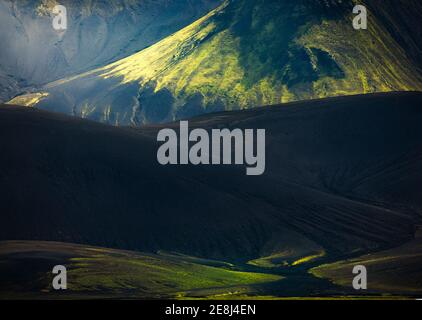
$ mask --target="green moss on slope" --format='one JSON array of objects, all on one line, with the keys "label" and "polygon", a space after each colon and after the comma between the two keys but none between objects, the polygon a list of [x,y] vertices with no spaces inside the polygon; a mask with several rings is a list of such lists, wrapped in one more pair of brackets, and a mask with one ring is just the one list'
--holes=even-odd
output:
[{"label": "green moss on slope", "polygon": [[[76,102],[76,113],[81,115],[88,114],[93,107],[106,108],[109,114],[126,114],[116,124],[159,122],[169,121],[182,115],[186,116],[214,110],[216,104],[227,110],[332,96],[402,90],[422,90],[422,76],[406,53],[389,32],[381,20],[371,13],[368,30],[354,30],[352,26],[352,8],[354,1],[332,1],[302,0],[298,1],[243,0],[239,1],[227,1],[219,7],[189,26],[138,53],[107,66],[76,77],[56,82],[47,87],[51,95],[37,105],[46,108],[54,102],[58,93],[73,97]],[[115,92],[135,83],[140,87],[138,93],[131,93],[134,102],[123,106],[111,99]],[[170,99],[154,101],[154,106],[142,97],[149,91],[170,94]],[[161,108],[160,115],[151,117],[150,108]],[[85,89],[85,83],[94,84],[102,90]],[[195,111],[186,111],[193,102],[200,105]],[[95,120],[110,122],[109,118],[101,117]]]}]

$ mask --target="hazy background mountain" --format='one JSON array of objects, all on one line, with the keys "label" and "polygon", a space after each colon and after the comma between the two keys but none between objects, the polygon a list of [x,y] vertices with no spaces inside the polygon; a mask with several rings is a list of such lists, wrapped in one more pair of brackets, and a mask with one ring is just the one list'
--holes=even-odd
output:
[{"label": "hazy background mountain", "polygon": [[228,1],[182,30],[131,56],[90,72],[55,82],[37,90],[39,94],[20,97],[12,102],[84,117],[113,124],[131,124],[158,123],[218,110],[228,110],[314,98],[361,93],[380,92],[400,90],[422,90],[421,53],[422,43],[421,34],[422,4],[418,1],[368,1],[369,19],[368,30],[354,30],[352,26],[352,8],[356,1],[339,1],[301,0],[297,1],[247,0]]},{"label": "hazy background mountain", "polygon": [[[115,0],[111,1],[99,0],[65,0],[61,1],[49,0],[0,0],[0,43],[2,44],[0,52],[0,101],[4,101],[17,94],[22,87],[38,85],[75,73],[94,68],[127,56],[148,46],[189,24],[219,4],[219,0]],[[68,28],[66,32],[57,32],[52,27],[52,8],[57,4],[66,5],[68,13]]]}]

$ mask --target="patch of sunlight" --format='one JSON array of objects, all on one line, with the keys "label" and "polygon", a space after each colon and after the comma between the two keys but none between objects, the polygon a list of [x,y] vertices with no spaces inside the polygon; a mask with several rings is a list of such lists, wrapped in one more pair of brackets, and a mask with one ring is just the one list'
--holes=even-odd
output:
[{"label": "patch of sunlight", "polygon": [[325,256],[325,251],[323,250],[311,255],[305,256],[295,260],[289,264],[289,260],[292,259],[292,252],[288,250],[285,251],[276,253],[269,256],[263,257],[253,260],[249,261],[248,264],[259,267],[266,268],[272,268],[292,266],[296,266],[301,264],[310,262],[318,258]]},{"label": "patch of sunlight", "polygon": [[307,263],[321,257],[325,256],[325,251],[322,251],[318,253],[313,255],[306,256],[295,261],[290,265],[293,266],[299,265],[305,263]]},{"label": "patch of sunlight", "polygon": [[136,288],[143,288],[144,293],[140,292],[135,294],[144,294],[148,296],[159,295],[168,295],[181,298],[191,291],[205,290],[211,294],[228,294],[238,290],[234,287],[246,287],[256,284],[272,282],[280,280],[284,278],[278,275],[238,271],[191,262],[184,259],[180,259],[176,256],[167,257],[163,256],[135,254],[129,257],[124,254],[115,253],[98,254],[94,253],[88,257],[79,257],[70,259],[71,263],[71,269],[69,273],[72,279],[71,289],[75,291],[96,290],[100,288],[113,291],[130,290],[136,290]]},{"label": "patch of sunlight", "polygon": [[32,93],[19,96],[18,96],[14,98],[5,104],[8,104],[19,105],[24,106],[31,107],[35,105],[43,99],[49,95],[49,93],[45,92],[40,92],[38,93]]},{"label": "patch of sunlight", "polygon": [[143,50],[138,53],[118,61],[98,70],[102,71],[101,77],[106,79],[112,77],[122,77],[121,83],[123,84],[139,80],[140,84],[144,84],[155,79],[170,67],[183,58],[196,47],[196,45],[206,38],[216,27],[214,23],[209,22],[209,18],[224,8],[228,4],[225,3],[220,6],[188,26],[170,36]]},{"label": "patch of sunlight", "polygon": [[282,252],[276,253],[269,256],[263,257],[256,259],[248,261],[247,264],[259,267],[268,268],[274,268],[284,266],[288,266],[288,263],[286,259],[290,254],[290,252],[288,251],[284,251]]}]

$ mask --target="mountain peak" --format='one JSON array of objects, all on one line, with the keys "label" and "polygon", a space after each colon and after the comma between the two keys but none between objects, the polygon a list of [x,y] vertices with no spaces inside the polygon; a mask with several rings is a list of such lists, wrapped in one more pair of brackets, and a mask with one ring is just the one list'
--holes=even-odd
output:
[{"label": "mountain peak", "polygon": [[[393,22],[384,20],[385,13],[381,7],[374,5],[370,6],[370,22],[367,30],[355,30],[352,25],[353,16],[352,9],[354,1],[334,1],[304,0],[298,1],[242,0],[238,1],[227,1],[197,21],[151,46],[131,56],[90,72],[49,84],[43,89],[49,94],[35,105],[41,108],[73,114],[113,124],[131,124],[136,125],[169,121],[218,110],[229,110],[333,96],[377,92],[422,90],[422,74],[415,61],[407,51],[406,43],[397,39],[391,27]],[[397,2],[396,11],[404,15],[409,15],[404,4]]]}]

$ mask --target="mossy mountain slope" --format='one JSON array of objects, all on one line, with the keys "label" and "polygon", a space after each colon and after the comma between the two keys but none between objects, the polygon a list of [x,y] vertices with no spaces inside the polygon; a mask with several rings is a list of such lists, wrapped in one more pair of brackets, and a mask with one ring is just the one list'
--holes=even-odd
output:
[{"label": "mossy mountain slope", "polygon": [[[35,103],[26,96],[15,98],[12,103],[32,105],[48,110],[58,111],[117,125],[158,123],[219,110],[229,110],[323,97],[376,92],[422,90],[422,77],[419,54],[422,43],[417,35],[422,5],[414,0],[410,11],[408,1],[394,1],[372,2],[368,5],[369,15],[368,30],[354,30],[352,25],[354,1],[330,1],[308,0],[293,1],[249,0],[225,1],[220,7],[187,27],[138,53],[96,70],[52,83],[39,90],[46,95]],[[398,24],[402,20],[406,20],[405,24]]]},{"label": "mossy mountain slope", "polygon": [[[99,67],[121,59],[141,50],[190,24],[220,4],[220,0],[114,0],[110,1],[100,0],[2,0],[0,4],[0,40],[2,44],[0,52],[0,103],[9,100],[27,87],[43,85],[49,82]],[[53,17],[53,9],[56,4],[64,5],[67,9],[67,29],[63,31],[55,31],[52,25]]]}]

